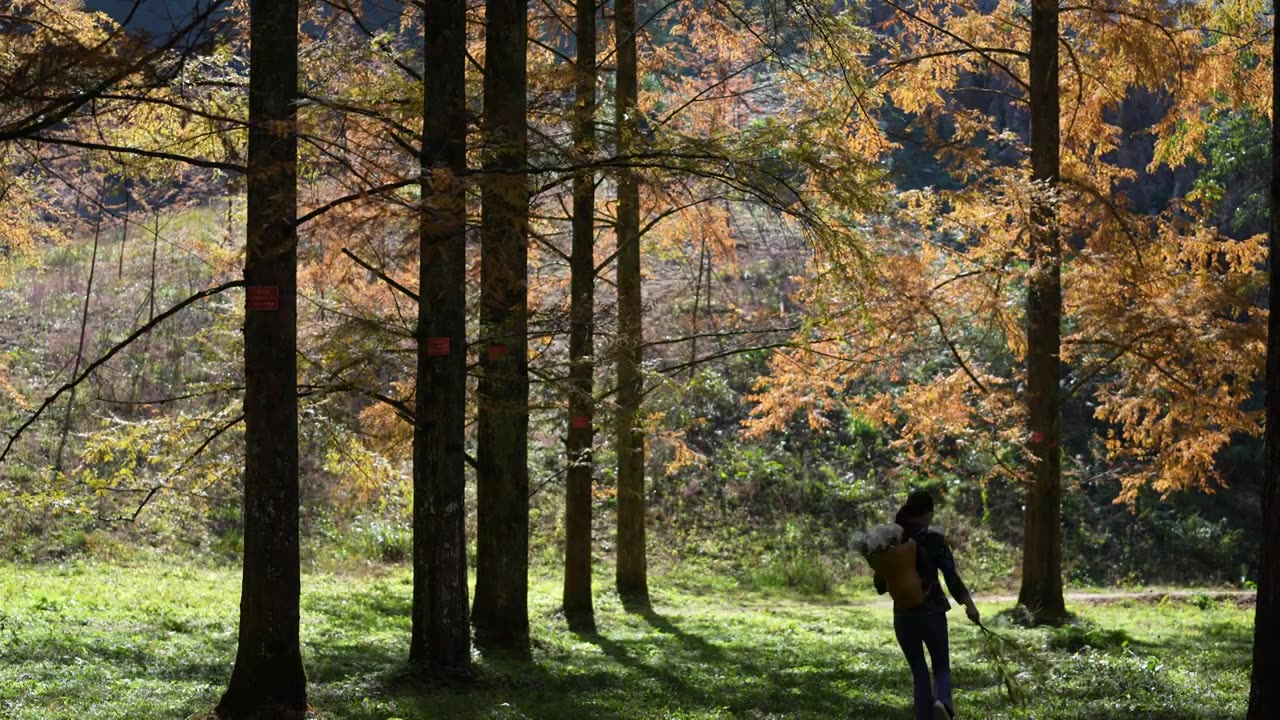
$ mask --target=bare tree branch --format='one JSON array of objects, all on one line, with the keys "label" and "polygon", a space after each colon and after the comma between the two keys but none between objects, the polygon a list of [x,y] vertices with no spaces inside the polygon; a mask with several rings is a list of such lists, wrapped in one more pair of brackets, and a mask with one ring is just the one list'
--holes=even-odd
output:
[{"label": "bare tree branch", "polygon": [[161,151],[86,141],[63,137],[52,137],[41,135],[32,135],[21,139],[32,142],[133,155],[150,158],[175,161],[194,166],[243,174],[248,170],[246,166],[229,162],[210,160]]},{"label": "bare tree branch", "polygon": [[419,302],[419,295],[415,293],[377,269],[357,256],[347,248],[342,248],[341,252],[359,265],[409,297],[415,302]]}]

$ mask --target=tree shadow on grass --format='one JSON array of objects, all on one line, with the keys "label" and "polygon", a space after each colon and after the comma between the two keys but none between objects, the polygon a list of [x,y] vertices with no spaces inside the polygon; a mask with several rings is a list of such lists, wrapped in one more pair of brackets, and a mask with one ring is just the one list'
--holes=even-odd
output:
[{"label": "tree shadow on grass", "polygon": [[[835,720],[843,717],[882,720],[910,720],[909,691],[902,690],[906,674],[897,656],[878,649],[867,650],[876,662],[842,665],[825,656],[819,661],[830,666],[808,665],[801,650],[778,655],[777,644],[722,646],[657,612],[644,615],[657,633],[638,636],[610,632],[574,633],[578,641],[595,646],[599,653],[559,650],[573,655],[550,660],[532,661],[487,656],[473,682],[461,688],[402,673],[388,673],[381,684],[364,690],[395,704],[397,715],[407,718],[453,718],[457,720],[629,720],[641,717],[785,717],[800,720]],[[385,720],[387,712],[361,710],[351,720]]]},{"label": "tree shadow on grass", "polygon": [[[895,653],[873,669],[840,666],[823,657],[824,666],[814,666],[798,653],[790,652],[780,655],[766,646],[722,647],[683,627],[651,607],[637,612],[651,627],[669,638],[661,664],[644,661],[629,650],[627,645],[599,634],[582,636],[619,663],[654,680],[672,693],[706,711],[724,709],[734,715],[755,712],[807,718],[878,718],[886,720],[908,719],[911,712],[904,701],[880,701],[878,691],[900,688],[904,673],[889,661],[897,659]],[[648,646],[651,641],[636,644]]]},{"label": "tree shadow on grass", "polygon": [[[376,583],[357,591],[339,595],[323,594],[304,597],[303,607],[306,613],[321,616],[304,638],[304,655],[309,681],[317,683],[339,682],[352,677],[359,677],[403,663],[408,651],[407,643],[412,599],[384,583]],[[403,647],[393,644],[402,638]],[[380,636],[387,641],[378,642]]]},{"label": "tree shadow on grass", "polygon": [[[6,693],[31,679],[35,697],[53,697],[72,707],[98,704],[103,696],[139,695],[128,707],[138,718],[169,717],[177,710],[169,704],[182,701],[181,686],[222,688],[229,678],[238,646],[233,618],[229,627],[222,621],[194,620],[180,612],[155,614],[137,613],[126,621],[106,619],[76,622],[59,618],[48,630],[32,622],[0,644],[0,663],[22,672],[9,687],[0,681],[0,707]],[[304,596],[303,656],[309,681],[322,692],[325,685],[357,685],[401,663],[407,653],[409,602],[387,584],[373,584],[354,592],[310,594]],[[169,686],[169,690],[140,695],[134,689],[149,686]]]},{"label": "tree shadow on grass", "polygon": [[[1033,651],[1045,654],[1053,668],[1052,676],[1038,678],[1031,686],[1031,709],[1035,717],[1056,720],[1225,720],[1241,714],[1215,694],[1224,673],[1247,674],[1252,638],[1247,628],[1233,622],[1205,622],[1192,631],[1157,640],[1139,639],[1105,622],[1083,621],[1049,632],[1045,650],[1033,645]],[[1008,711],[1001,685],[985,661],[971,669],[965,668],[967,684],[982,691],[977,703],[985,711]],[[957,645],[972,646],[974,642],[964,642]]]},{"label": "tree shadow on grass", "polygon": [[29,712],[19,717],[82,717],[77,708],[117,706],[121,697],[129,697],[129,717],[145,720],[186,716],[209,701],[208,685],[227,679],[234,645],[209,635],[213,627],[190,623],[183,632],[166,631],[160,618],[154,623],[114,623],[79,620],[14,634],[0,645],[0,716],[10,717],[6,710]]},{"label": "tree shadow on grass", "polygon": [[304,611],[324,616],[325,623],[333,626],[366,630],[373,626],[407,626],[412,608],[410,595],[383,582],[376,582],[357,590],[344,590],[341,594],[329,593],[305,594],[302,600],[302,607]]},{"label": "tree shadow on grass", "polygon": [[1160,642],[1143,644],[1144,652],[1159,657],[1171,652],[1189,662],[1193,662],[1197,671],[1214,674],[1235,671],[1247,673],[1251,662],[1254,642],[1253,627],[1227,622],[1208,622],[1201,626],[1198,632],[1184,633],[1164,639]]},{"label": "tree shadow on grass", "polygon": [[702,707],[712,706],[713,696],[706,688],[697,687],[689,682],[688,678],[664,665],[656,665],[644,662],[629,650],[625,643],[610,639],[605,635],[595,632],[578,634],[581,639],[596,646],[607,656],[627,669],[656,681],[658,687],[664,689],[663,695],[672,695]]}]

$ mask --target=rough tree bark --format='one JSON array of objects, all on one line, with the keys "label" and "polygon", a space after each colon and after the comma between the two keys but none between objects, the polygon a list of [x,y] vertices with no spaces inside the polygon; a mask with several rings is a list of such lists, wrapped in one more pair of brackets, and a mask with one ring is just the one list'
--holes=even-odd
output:
[{"label": "rough tree bark", "polygon": [[[564,610],[569,627],[577,632],[592,632],[595,628],[591,590],[592,570],[591,546],[594,419],[593,383],[594,363],[594,251],[595,173],[588,168],[576,172],[573,183],[573,229],[571,254],[570,361],[567,444],[569,466],[566,481],[565,558],[563,598]],[[577,0],[576,11],[577,44],[574,137],[577,160],[586,166],[594,155],[596,63],[596,0]]]},{"label": "rough tree bark", "polygon": [[425,9],[424,108],[421,166],[424,177],[421,184],[419,306],[414,448],[414,582],[410,660],[417,665],[428,665],[451,674],[465,674],[470,668],[470,637],[464,507],[466,367],[465,311],[466,307],[465,187],[466,139],[465,70],[466,47],[465,0],[425,0]]},{"label": "rough tree bark", "polygon": [[245,338],[245,472],[243,577],[237,654],[229,685],[216,710],[223,719],[300,717],[306,712],[306,684],[299,644],[300,579],[296,335],[296,182],[297,160],[296,109],[298,30],[298,0],[251,0],[247,237]]},{"label": "rough tree bark", "polygon": [[[638,422],[642,393],[642,316],[639,193],[635,173],[624,163],[618,174],[617,229],[617,274],[619,345],[617,365],[618,411],[616,439],[618,496],[616,585],[620,596],[631,606],[648,606],[645,523],[644,433]],[[617,50],[617,71],[615,102],[616,153],[623,158],[630,154],[637,134],[637,114],[636,9],[635,0],[617,0],[615,8],[615,38]]]},{"label": "rough tree bark", "polygon": [[1056,223],[1055,192],[1059,176],[1060,112],[1058,45],[1059,41],[1058,0],[1033,0],[1030,61],[1031,146],[1032,178],[1036,188],[1031,214],[1031,256],[1026,304],[1027,349],[1027,403],[1031,460],[1025,513],[1022,581],[1018,602],[1031,610],[1037,622],[1056,623],[1066,617],[1061,577],[1061,509],[1060,406],[1061,240]]},{"label": "rough tree bark", "polygon": [[[1269,308],[1266,378],[1265,473],[1262,502],[1263,526],[1256,607],[1253,663],[1247,720],[1265,720],[1280,717],[1280,650],[1280,311],[1280,280],[1276,276],[1277,260],[1280,256],[1280,123],[1272,123],[1271,221],[1269,243],[1270,270],[1269,285]],[[1280,118],[1280,64],[1273,67],[1273,118]],[[1280,35],[1275,35],[1273,40],[1276,57],[1280,57]]]},{"label": "rough tree bark", "polygon": [[528,432],[527,269],[528,206],[526,94],[527,4],[522,0],[487,0],[484,85],[485,139],[481,221],[481,333],[477,452],[477,559],[475,597],[472,610],[477,645],[486,649],[528,654],[527,572],[528,568],[528,499],[527,436]]},{"label": "rough tree bark", "polygon": [[466,352],[465,323],[465,130],[465,3],[454,0],[429,0],[423,8],[431,31],[425,38],[424,91],[424,130],[421,163],[424,174],[422,185],[419,337],[415,443],[414,563],[415,571],[411,662],[429,664],[453,673],[465,673],[470,667],[470,630],[467,618],[467,564],[464,521]]}]

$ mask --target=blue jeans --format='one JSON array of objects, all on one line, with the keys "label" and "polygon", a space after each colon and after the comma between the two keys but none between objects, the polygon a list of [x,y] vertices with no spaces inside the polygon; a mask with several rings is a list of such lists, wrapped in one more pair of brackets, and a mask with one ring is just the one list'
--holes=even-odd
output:
[{"label": "blue jeans", "polygon": [[[898,614],[894,616],[895,635],[912,671],[915,720],[931,720],[934,699],[940,700],[950,711],[953,707],[948,642],[948,630],[946,614],[941,611],[915,614]],[[927,646],[933,668],[933,682],[931,683],[924,652]]]}]

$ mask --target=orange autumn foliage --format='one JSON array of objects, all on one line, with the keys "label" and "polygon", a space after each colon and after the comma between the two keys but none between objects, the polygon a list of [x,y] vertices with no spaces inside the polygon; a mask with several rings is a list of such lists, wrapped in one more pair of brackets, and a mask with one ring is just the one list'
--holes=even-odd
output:
[{"label": "orange autumn foliage", "polygon": [[[1262,369],[1265,311],[1257,305],[1265,248],[1261,238],[1238,241],[1219,236],[1200,222],[1201,208],[1178,201],[1156,216],[1134,212],[1124,193],[1143,177],[1114,160],[1125,138],[1115,118],[1124,101],[1144,92],[1165,99],[1163,117],[1149,130],[1157,146],[1152,166],[1182,163],[1194,155],[1215,108],[1245,101],[1271,72],[1258,49],[1260,16],[1174,2],[1077,6],[1062,9],[1062,182],[1053,198],[1064,243],[1063,391],[1069,403],[1085,403],[1103,429],[1097,442],[1070,449],[1068,470],[1084,474],[1091,462],[1108,465],[1122,480],[1118,501],[1132,501],[1144,485],[1164,493],[1222,485],[1214,457],[1236,434],[1258,434],[1262,418],[1245,403]],[[1027,236],[1032,194],[1020,106],[1026,87],[1027,25],[1017,3],[1004,0],[993,5],[951,1],[899,3],[887,27],[883,81],[869,101],[911,112],[957,181],[958,189],[928,189],[900,194],[897,210],[870,238],[875,253],[871,278],[832,292],[841,275],[820,260],[799,299],[824,318],[791,349],[780,351],[757,385],[756,407],[744,430],[753,437],[781,429],[799,412],[820,427],[825,407],[840,407],[889,428],[905,465],[925,473],[947,473],[981,481],[999,473],[1020,478],[1027,445],[1022,428],[1023,291],[1028,271]]]}]

